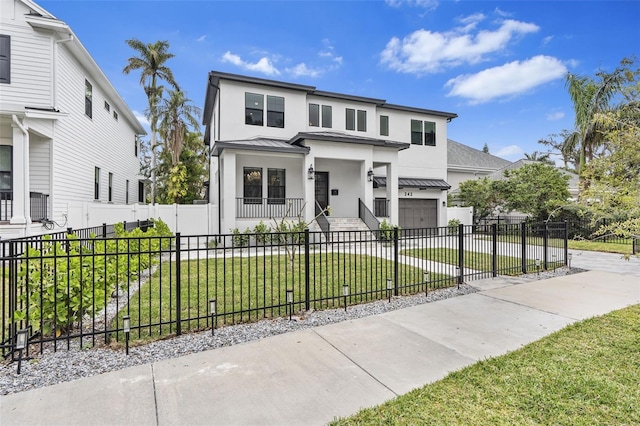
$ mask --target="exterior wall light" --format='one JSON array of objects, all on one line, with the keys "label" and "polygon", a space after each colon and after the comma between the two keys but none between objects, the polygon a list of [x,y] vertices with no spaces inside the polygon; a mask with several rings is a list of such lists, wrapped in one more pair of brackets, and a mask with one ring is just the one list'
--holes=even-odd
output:
[{"label": "exterior wall light", "polygon": [[313,180],[314,179],[314,175],[315,171],[314,170],[313,165],[310,165],[308,171],[308,178],[309,180]]},{"label": "exterior wall light", "polygon": [[367,177],[369,182],[372,182],[373,180],[374,173],[371,167],[370,167],[367,173]]}]

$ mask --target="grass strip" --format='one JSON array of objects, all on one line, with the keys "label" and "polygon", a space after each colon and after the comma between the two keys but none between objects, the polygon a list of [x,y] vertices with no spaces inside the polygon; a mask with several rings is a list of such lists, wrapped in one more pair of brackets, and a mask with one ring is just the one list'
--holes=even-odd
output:
[{"label": "grass strip", "polygon": [[420,424],[441,425],[534,425],[543,424],[566,425],[593,425],[597,424],[620,425],[640,424],[640,318],[640,304],[604,315],[576,323],[511,353],[482,361],[451,374],[439,381],[416,390],[376,407],[363,410],[351,417],[334,421],[332,425],[416,425]]}]

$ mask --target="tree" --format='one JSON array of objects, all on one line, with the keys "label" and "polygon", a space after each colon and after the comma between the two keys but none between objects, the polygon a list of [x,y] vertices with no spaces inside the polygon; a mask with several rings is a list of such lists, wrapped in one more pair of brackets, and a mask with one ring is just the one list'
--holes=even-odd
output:
[{"label": "tree", "polygon": [[[564,169],[574,171],[576,170],[579,163],[580,154],[579,153],[575,146],[566,143],[571,132],[563,129],[559,135],[550,135],[548,139],[540,139],[537,143],[550,147],[559,154],[563,162]],[[560,140],[555,139],[560,137]]]},{"label": "tree", "polygon": [[589,77],[567,73],[565,84],[573,104],[575,116],[574,129],[567,137],[564,142],[567,150],[577,149],[579,153],[578,174],[582,175],[586,164],[598,155],[598,151],[604,144],[603,129],[595,118],[599,114],[615,111],[617,107],[611,104],[612,100],[622,91],[625,84],[633,82],[636,77],[629,67],[635,60],[626,58],[621,61],[621,66],[611,73],[600,71],[596,73],[596,79]]},{"label": "tree", "polygon": [[151,202],[155,204],[155,192],[156,188],[155,169],[155,159],[156,137],[158,119],[157,108],[162,94],[163,86],[158,85],[159,80],[164,80],[178,90],[178,85],[175,80],[171,69],[166,66],[166,62],[175,55],[168,52],[169,44],[167,41],[158,41],[154,43],[145,44],[136,39],[130,39],[125,42],[140,55],[128,58],[127,63],[123,70],[123,74],[129,74],[130,72],[140,70],[140,83],[143,87],[147,96],[149,105],[148,114],[150,122],[151,138],[151,177],[152,183],[151,198]]},{"label": "tree", "polygon": [[483,177],[485,178],[464,181],[460,183],[459,190],[460,190],[458,198],[464,206],[472,206],[474,209],[474,219],[477,224],[480,220],[495,214],[502,201],[501,197],[496,189],[495,182],[487,177]]},{"label": "tree", "polygon": [[546,220],[553,211],[566,203],[570,196],[568,189],[569,176],[561,172],[553,166],[539,162],[533,162],[516,169],[505,170],[504,174],[505,180],[496,181],[496,189],[502,200],[504,210],[511,211],[516,210],[526,214],[531,214],[534,218]]},{"label": "tree", "polygon": [[184,92],[177,90],[170,90],[168,93],[168,98],[161,98],[159,106],[157,110],[157,116],[160,121],[159,132],[163,140],[163,149],[171,154],[171,162],[174,167],[178,164],[186,136],[190,130],[199,131],[199,126],[200,108],[193,106],[190,99],[186,98]]},{"label": "tree", "polygon": [[533,161],[541,162],[547,164],[553,165],[554,164],[550,157],[550,153],[542,153],[538,151],[534,151],[530,154],[526,153],[524,155],[526,160]]}]

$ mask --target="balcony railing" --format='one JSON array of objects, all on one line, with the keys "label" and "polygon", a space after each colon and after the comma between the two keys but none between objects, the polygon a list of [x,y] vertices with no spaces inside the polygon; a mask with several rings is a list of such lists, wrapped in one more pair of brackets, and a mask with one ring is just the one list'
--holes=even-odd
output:
[{"label": "balcony railing", "polygon": [[[30,192],[30,214],[32,222],[39,222],[48,218],[48,199],[49,195],[37,192]],[[13,192],[9,191],[0,191],[0,221],[9,221],[14,214],[13,201]]]},{"label": "balcony railing", "polygon": [[255,218],[268,219],[275,218],[304,216],[304,199],[300,198],[236,198],[236,218]]}]

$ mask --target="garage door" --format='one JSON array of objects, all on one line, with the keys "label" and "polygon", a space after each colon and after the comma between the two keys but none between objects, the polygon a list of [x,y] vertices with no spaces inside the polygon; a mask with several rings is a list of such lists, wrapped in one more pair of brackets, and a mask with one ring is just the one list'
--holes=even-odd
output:
[{"label": "garage door", "polygon": [[437,215],[438,199],[399,199],[399,224],[403,229],[420,228],[434,228],[438,226]]}]

